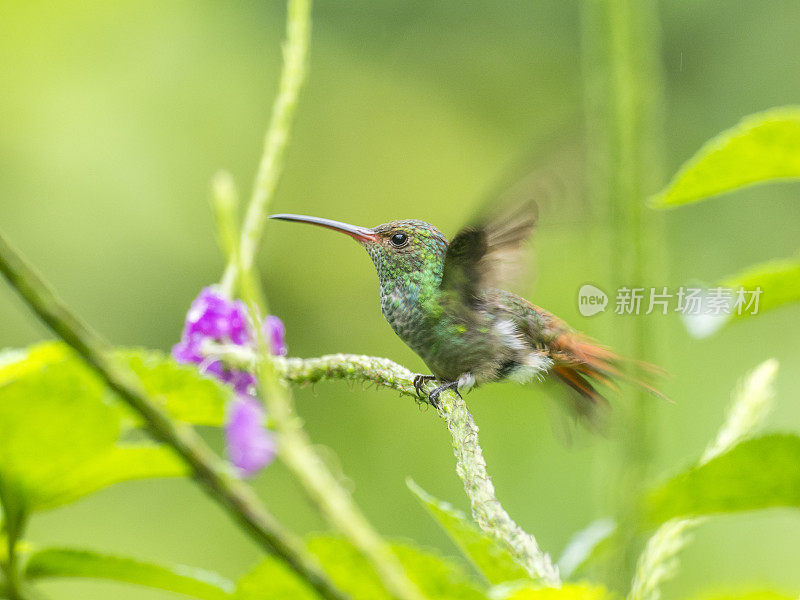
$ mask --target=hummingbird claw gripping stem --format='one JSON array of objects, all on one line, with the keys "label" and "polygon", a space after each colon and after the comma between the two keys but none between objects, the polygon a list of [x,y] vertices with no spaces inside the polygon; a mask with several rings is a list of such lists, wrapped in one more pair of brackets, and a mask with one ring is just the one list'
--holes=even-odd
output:
[{"label": "hummingbird claw gripping stem", "polygon": [[437,378],[433,375],[428,375],[418,374],[414,376],[413,384],[415,389],[418,397],[422,397],[423,393],[422,387],[429,381],[433,381]]},{"label": "hummingbird claw gripping stem", "polygon": [[451,389],[461,398],[458,388],[458,381],[454,381],[439,386],[430,392],[429,397],[429,401],[432,406],[438,410],[439,406],[438,399],[441,392],[446,390]]}]

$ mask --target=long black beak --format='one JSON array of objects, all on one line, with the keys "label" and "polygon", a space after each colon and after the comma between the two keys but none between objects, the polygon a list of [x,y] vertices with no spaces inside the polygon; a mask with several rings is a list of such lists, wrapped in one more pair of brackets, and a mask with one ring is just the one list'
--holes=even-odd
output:
[{"label": "long black beak", "polygon": [[302,215],[288,214],[274,214],[267,218],[274,219],[307,223],[323,227],[344,233],[360,242],[375,241],[379,238],[372,229],[348,224],[328,219]]}]

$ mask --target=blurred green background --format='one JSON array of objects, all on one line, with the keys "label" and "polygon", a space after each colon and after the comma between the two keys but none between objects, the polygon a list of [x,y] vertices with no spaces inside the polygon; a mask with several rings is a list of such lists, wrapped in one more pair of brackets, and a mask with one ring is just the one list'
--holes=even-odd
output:
[{"label": "blurred green background", "polygon": [[[247,193],[256,166],[278,74],[284,14],[281,2],[124,2],[3,2],[0,23],[0,225],[74,307],[117,344],[169,349],[178,338],[187,306],[200,288],[218,279],[222,268],[208,203],[208,181],[217,168],[229,168]],[[452,234],[486,197],[511,188],[533,171],[556,172],[560,193],[544,206],[535,248],[536,277],[517,290],[598,338],[612,339],[616,316],[580,317],[575,298],[581,284],[606,280],[609,228],[603,207],[590,205],[585,189],[584,116],[579,3],[553,0],[501,2],[316,1],[311,65],[274,210],[324,216],[370,226],[394,218],[422,218]],[[665,174],[673,171],[707,139],[752,112],[800,99],[800,53],[796,52],[800,5],[796,0],[699,2],[661,2],[665,99]],[[404,486],[406,475],[437,496],[467,508],[446,432],[435,415],[392,393],[328,383],[297,391],[297,403],[313,437],[348,478],[357,500],[382,533],[457,552]],[[544,548],[557,555],[572,533],[603,513],[610,492],[604,474],[615,440],[574,429],[553,406],[558,393],[550,386],[493,385],[469,395],[500,500],[521,525],[536,534]],[[654,359],[673,375],[664,387],[676,404],[650,400],[655,436],[654,481],[693,460],[716,430],[738,376],[770,356],[779,358],[778,406],[769,423],[777,429],[800,430],[800,320],[794,307],[735,324],[707,340],[692,340],[675,316],[661,317]],[[366,254],[346,238],[313,228],[270,223],[259,261],[273,310],[286,322],[291,354],[305,357],[339,351],[386,355],[418,371],[424,366],[393,334],[380,315],[375,274]],[[30,537],[37,543],[83,545],[125,554],[208,567],[236,577],[257,560],[258,551],[192,483],[182,481],[126,483],[33,520]],[[753,263],[797,252],[800,222],[797,183],[759,188],[664,214],[667,270],[644,285],[677,286],[690,281],[712,281]],[[716,518],[700,528],[683,556],[682,574],[666,588],[667,599],[697,591],[766,585],[796,592],[800,587],[800,519],[788,510]],[[302,532],[324,529],[282,467],[275,463],[254,482],[267,503],[284,521]],[[0,346],[22,346],[48,336],[6,286],[0,286]],[[46,586],[59,598],[167,598],[163,593],[81,581]]]}]

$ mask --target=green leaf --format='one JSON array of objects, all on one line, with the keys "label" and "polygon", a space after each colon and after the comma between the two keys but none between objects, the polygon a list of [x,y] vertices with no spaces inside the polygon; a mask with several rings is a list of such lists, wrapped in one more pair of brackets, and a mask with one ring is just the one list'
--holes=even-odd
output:
[{"label": "green leaf", "polygon": [[[408,545],[394,544],[392,548],[410,578],[419,588],[428,600],[485,600],[486,596],[476,584],[471,581],[462,569],[436,555]],[[355,600],[388,600],[393,597],[388,595],[370,565],[351,544],[341,538],[317,537],[309,540],[309,549],[317,558],[336,585]],[[265,600],[276,598],[283,600],[316,600],[317,596],[311,589],[281,562],[273,557],[269,557],[238,582],[236,600]]]},{"label": "green leaf", "polygon": [[573,575],[580,572],[583,567],[604,552],[608,550],[607,546],[617,532],[617,526],[613,519],[605,518],[593,521],[589,525],[572,536],[557,563],[562,579],[568,579]]},{"label": "green leaf", "polygon": [[5,349],[0,356],[0,386],[38,370],[48,365],[64,361],[71,356],[71,351],[66,344],[59,342],[44,342],[25,349]]},{"label": "green leaf", "polygon": [[7,507],[34,509],[40,504],[47,504],[49,496],[57,489],[61,493],[60,482],[64,476],[112,448],[119,435],[119,412],[102,400],[105,391],[99,381],[84,368],[76,368],[73,362],[65,361],[48,365],[36,371],[31,371],[0,386],[0,496]]},{"label": "green leaf", "polygon": [[319,596],[315,592],[305,581],[301,579],[281,561],[273,557],[267,557],[252,570],[241,578],[237,584],[235,596],[236,600],[269,600],[277,598],[284,600],[319,600]]},{"label": "green leaf", "polygon": [[178,364],[170,357],[156,351],[140,349],[123,349],[116,352],[117,357],[128,365],[139,377],[147,393],[153,398],[175,419],[197,425],[218,426],[223,425],[225,418],[225,406],[232,396],[232,390],[214,379],[201,375],[196,365]]},{"label": "green leaf", "polygon": [[[177,364],[170,356],[158,351],[142,349],[117,349],[114,356],[133,370],[149,395],[155,399],[173,418],[196,425],[221,426],[225,419],[225,406],[232,397],[232,390],[215,379],[201,374],[196,365]],[[70,362],[69,368],[82,369],[96,378],[94,372],[63,342],[45,342],[23,350],[6,350],[0,354],[0,386],[51,365]]]},{"label": "green leaf", "polygon": [[49,488],[46,493],[40,493],[35,509],[44,510],[68,503],[116,483],[133,480],[152,478],[182,477],[190,474],[188,467],[174,452],[171,448],[153,444],[140,445],[128,444],[119,444],[87,461],[74,470],[59,477]]},{"label": "green leaf", "polygon": [[773,109],[746,117],[739,124],[711,139],[683,166],[665,189],[649,201],[653,208],[673,207],[702,200],[706,198],[750,185],[776,180],[800,178],[800,107],[791,106]]},{"label": "green leaf", "polygon": [[697,338],[705,338],[715,333],[727,324],[742,318],[757,316],[769,310],[800,301],[800,257],[790,259],[774,260],[750,267],[744,271],[728,277],[705,291],[706,295],[712,290],[729,290],[729,311],[716,314],[700,313],[683,315],[685,325],[690,334]]},{"label": "green leaf", "polygon": [[676,517],[695,516],[778,507],[800,507],[800,436],[774,434],[745,441],[704,464],[690,469],[672,478],[648,496],[646,510],[649,521],[654,525]]},{"label": "green leaf", "polygon": [[215,573],[196,568],[178,565],[169,567],[139,561],[135,559],[106,555],[84,550],[54,548],[41,550],[30,556],[25,568],[25,576],[31,579],[59,577],[72,577],[113,580],[174,592],[206,600],[231,600],[235,584]]},{"label": "green leaf", "polygon": [[515,580],[529,580],[530,576],[514,559],[509,552],[494,539],[481,532],[464,514],[445,502],[439,500],[426,492],[412,480],[408,479],[406,483],[422,504],[443,528],[462,552],[486,578],[490,583],[495,584]]},{"label": "green leaf", "polygon": [[[121,442],[123,410],[97,376],[61,344],[46,343],[22,352],[5,353],[0,359],[0,499],[7,511],[19,514],[55,507],[117,482],[132,479],[183,476],[186,470],[170,449],[152,444],[140,445]],[[179,391],[167,389],[166,396],[180,397]],[[164,380],[162,372],[153,381]]]},{"label": "green leaf", "polygon": [[[774,260],[751,267],[739,273],[725,279],[719,286],[735,290],[740,289],[753,291],[759,288],[763,291],[759,297],[757,314],[794,302],[800,301],[800,257],[783,260]],[[744,306],[740,315],[738,310],[733,313],[734,318],[752,316],[752,311],[746,310]]]}]

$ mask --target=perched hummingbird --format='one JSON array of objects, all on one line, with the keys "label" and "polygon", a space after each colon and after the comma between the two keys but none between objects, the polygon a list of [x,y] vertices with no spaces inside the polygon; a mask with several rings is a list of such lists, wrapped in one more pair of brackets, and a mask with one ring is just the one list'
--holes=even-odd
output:
[{"label": "perched hummingbird", "polygon": [[[449,242],[435,226],[419,220],[398,220],[367,228],[317,217],[278,213],[269,218],[313,224],[344,233],[358,241],[368,252],[378,272],[382,313],[397,335],[422,358],[433,375],[416,375],[414,383],[419,394],[426,381],[436,380],[439,384],[428,396],[433,406],[444,389],[467,390],[476,385],[506,379],[525,384],[552,374],[578,393],[575,409],[581,415],[592,415],[596,406],[608,404],[595,387],[598,383],[614,388],[613,380],[624,377],[619,356],[572,329],[559,318],[519,296],[499,288],[520,262],[523,245],[537,223],[535,205],[530,203],[464,228]],[[651,391],[655,391],[644,382],[634,381]]]}]

